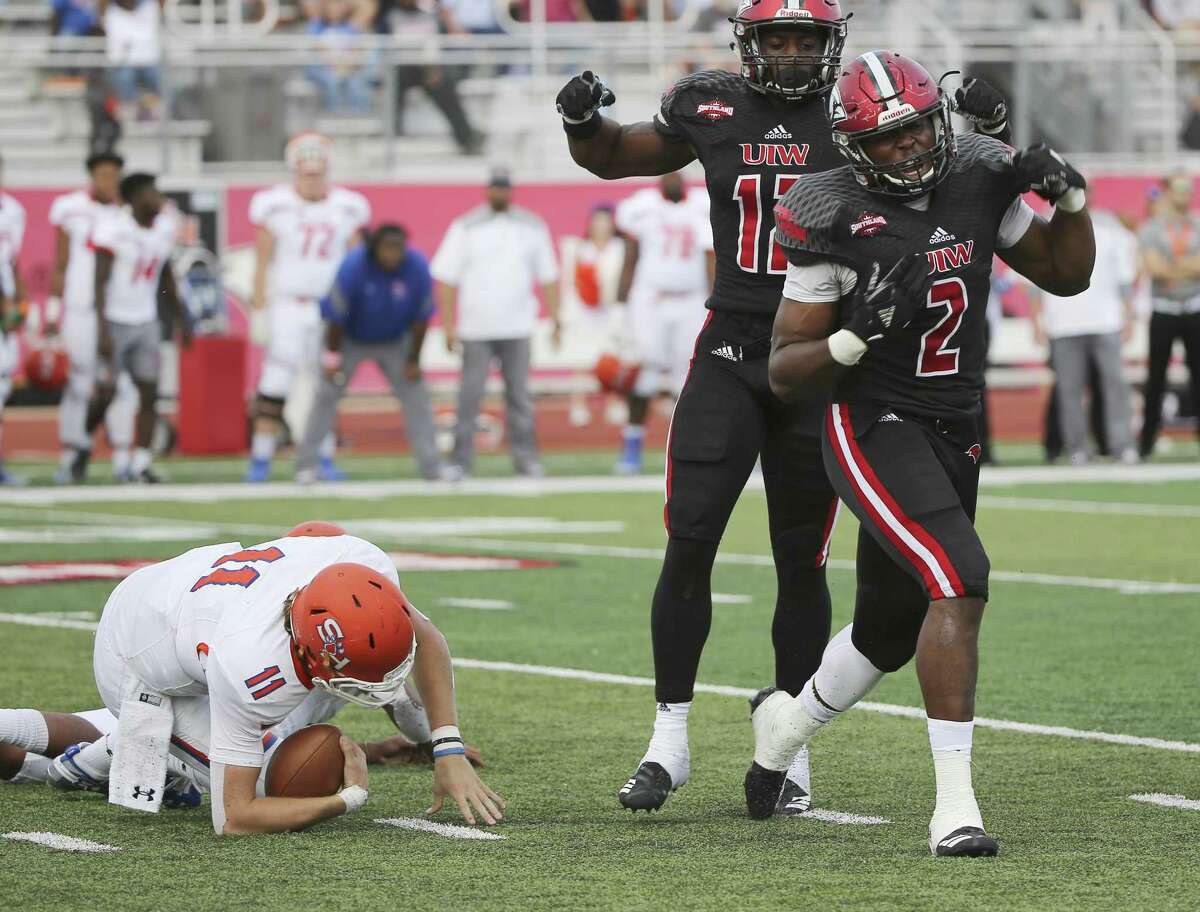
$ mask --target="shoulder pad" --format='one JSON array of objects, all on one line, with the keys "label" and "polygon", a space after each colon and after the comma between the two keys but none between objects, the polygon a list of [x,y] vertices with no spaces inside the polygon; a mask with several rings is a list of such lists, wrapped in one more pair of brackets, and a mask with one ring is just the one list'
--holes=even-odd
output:
[{"label": "shoulder pad", "polygon": [[834,230],[851,200],[851,193],[858,188],[847,165],[832,171],[802,177],[794,183],[775,208],[776,236],[782,247],[815,254],[832,254]]}]

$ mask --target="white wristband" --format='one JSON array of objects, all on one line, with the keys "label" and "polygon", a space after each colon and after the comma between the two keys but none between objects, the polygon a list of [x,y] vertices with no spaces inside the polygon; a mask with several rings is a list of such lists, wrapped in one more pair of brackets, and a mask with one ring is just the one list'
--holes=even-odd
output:
[{"label": "white wristband", "polygon": [[56,296],[50,296],[45,300],[44,317],[45,322],[49,324],[57,324],[61,319],[63,315],[63,310],[61,298]]},{"label": "white wristband", "polygon": [[867,350],[868,345],[849,329],[840,329],[827,339],[831,356],[836,362],[845,366],[854,366],[859,362]]},{"label": "white wristband", "polygon": [[431,732],[430,741],[435,743],[441,739],[452,738],[461,740],[461,733],[458,727],[454,725],[444,725],[437,728]]},{"label": "white wristband", "polygon": [[1055,204],[1057,208],[1069,213],[1077,213],[1085,207],[1086,203],[1086,195],[1083,188],[1073,187],[1061,196]]},{"label": "white wristband", "polygon": [[339,792],[338,796],[342,799],[346,806],[346,813],[352,813],[358,811],[366,804],[368,796],[368,791],[361,786],[355,785],[346,788]]}]

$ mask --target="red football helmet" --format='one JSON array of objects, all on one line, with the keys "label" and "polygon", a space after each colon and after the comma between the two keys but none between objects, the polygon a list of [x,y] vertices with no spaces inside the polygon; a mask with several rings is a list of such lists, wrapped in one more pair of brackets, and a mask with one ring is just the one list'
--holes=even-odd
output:
[{"label": "red football helmet", "polygon": [[640,372],[640,365],[623,363],[614,355],[605,353],[600,356],[594,368],[594,374],[602,389],[611,393],[626,395],[632,392]]},{"label": "red football helmet", "polygon": [[60,345],[46,344],[32,349],[27,353],[24,364],[24,373],[30,385],[40,390],[52,392],[60,389],[65,385],[68,376],[69,360],[66,352]]},{"label": "red football helmet", "polygon": [[414,663],[417,645],[406,596],[390,579],[365,565],[339,562],[320,571],[293,599],[289,612],[292,638],[313,679],[313,684],[353,703],[369,707],[387,706],[398,696]]},{"label": "red football helmet", "polygon": [[[916,197],[928,192],[948,174],[957,151],[950,115],[949,100],[928,71],[914,60],[896,52],[872,51],[857,57],[841,74],[827,100],[829,118],[835,143],[851,164],[858,182],[871,191],[902,197]],[[863,141],[925,120],[929,121],[933,138],[931,148],[898,162],[878,165],[863,149]]]},{"label": "red football helmet", "polygon": [[[729,19],[734,25],[734,46],[741,60],[741,75],[758,91],[787,100],[796,100],[827,91],[836,79],[846,35],[846,18],[842,14],[838,0],[741,0],[735,15]],[[812,55],[794,56],[778,56],[766,53],[762,44],[762,29],[785,28],[815,30],[822,39],[822,48]]]},{"label": "red football helmet", "polygon": [[334,523],[314,520],[300,523],[288,532],[285,537],[326,537],[339,536],[347,534],[345,529]]}]

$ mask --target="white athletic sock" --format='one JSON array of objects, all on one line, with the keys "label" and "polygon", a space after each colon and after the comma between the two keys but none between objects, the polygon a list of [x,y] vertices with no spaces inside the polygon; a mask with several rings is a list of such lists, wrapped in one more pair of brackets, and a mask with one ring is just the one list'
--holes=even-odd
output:
[{"label": "white athletic sock", "polygon": [[318,449],[318,456],[322,459],[332,459],[336,453],[336,449],[337,443],[336,436],[333,432],[329,432],[322,440]]},{"label": "white athletic sock", "polygon": [[135,476],[140,475],[151,466],[152,459],[152,455],[149,449],[144,447],[136,447],[133,452],[130,467],[132,472]]},{"label": "white athletic sock", "polygon": [[12,784],[31,783],[43,783],[47,781],[47,771],[52,759],[31,752],[27,752],[20,769],[8,782]]},{"label": "white athletic sock", "polygon": [[112,761],[113,744],[116,736],[111,732],[96,741],[84,746],[74,758],[76,764],[87,774],[98,781],[106,781],[109,777]]},{"label": "white athletic sock", "polygon": [[971,758],[974,721],[965,722],[941,720],[929,718],[927,724],[934,765],[937,793],[935,810],[930,825],[931,849],[950,832],[964,826],[984,827],[974,792],[971,779]]},{"label": "white athletic sock", "polygon": [[277,436],[272,433],[256,431],[252,434],[251,451],[252,458],[258,460],[269,460],[273,458],[277,444]]},{"label": "white athletic sock", "polygon": [[827,724],[857,703],[876,685],[883,675],[853,644],[851,637],[853,625],[847,625],[832,638],[824,651],[821,665],[803,688],[799,696],[810,716]]},{"label": "white athletic sock", "polygon": [[122,475],[130,470],[132,458],[130,449],[127,447],[115,447],[112,453],[112,467],[114,475]]},{"label": "white athletic sock", "polygon": [[657,703],[653,733],[647,750],[642,762],[658,762],[671,776],[673,787],[677,788],[685,783],[690,773],[690,750],[688,740],[687,719],[691,705],[691,701],[679,703]]},{"label": "white athletic sock", "polygon": [[797,753],[786,775],[787,780],[796,783],[807,793],[811,793],[811,777],[809,752],[807,746],[803,746]]},{"label": "white athletic sock", "polygon": [[[778,691],[766,699],[775,705],[761,704],[753,717],[755,733],[754,761],[765,769],[777,771],[788,770],[796,760],[798,752],[823,728],[826,723],[814,717],[807,709],[801,698],[791,698],[786,692]],[[769,715],[759,717],[763,711]],[[804,688],[809,690],[809,682]]]},{"label": "white athletic sock", "polygon": [[61,451],[59,465],[61,469],[66,470],[70,469],[74,463],[77,456],[78,450],[72,447],[67,447]]},{"label": "white athletic sock", "polygon": [[33,709],[0,709],[0,743],[9,744],[41,755],[46,751],[48,743],[48,731],[45,719],[41,712]]}]

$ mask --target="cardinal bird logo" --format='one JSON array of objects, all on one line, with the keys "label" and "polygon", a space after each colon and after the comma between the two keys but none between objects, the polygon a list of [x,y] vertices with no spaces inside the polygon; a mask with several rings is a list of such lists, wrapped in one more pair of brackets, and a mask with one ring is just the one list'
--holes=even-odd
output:
[{"label": "cardinal bird logo", "polygon": [[970,456],[975,464],[978,465],[982,454],[982,449],[980,444],[976,443],[971,446],[965,453]]}]

